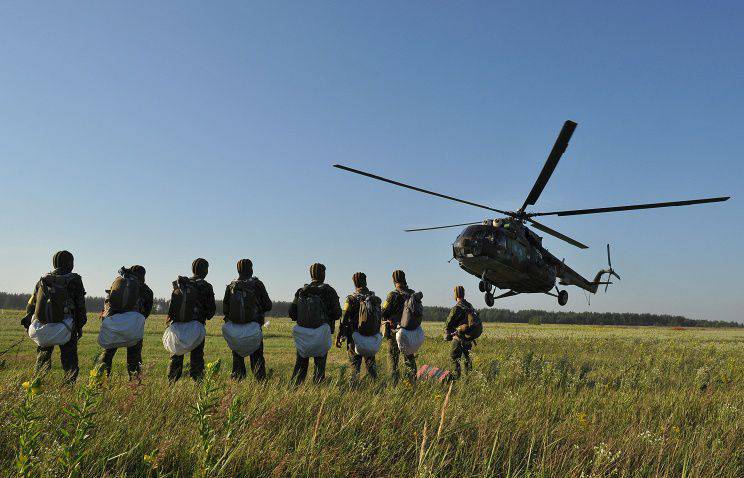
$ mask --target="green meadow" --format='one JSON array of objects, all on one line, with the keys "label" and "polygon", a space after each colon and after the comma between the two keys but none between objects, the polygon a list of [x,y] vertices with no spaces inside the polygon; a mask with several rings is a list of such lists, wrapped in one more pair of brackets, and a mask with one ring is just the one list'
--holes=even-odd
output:
[{"label": "green meadow", "polygon": [[[0,358],[0,471],[3,476],[203,476],[474,477],[744,477],[744,329],[729,329],[489,324],[473,351],[474,372],[453,385],[427,382],[394,386],[389,380],[386,343],[379,352],[380,380],[351,383],[345,348],[330,350],[326,384],[292,387],[289,382],[295,355],[289,319],[271,319],[265,330],[265,357],[271,378],[262,384],[250,378],[235,384],[229,379],[231,355],[220,333],[221,318],[209,322],[205,354],[207,362],[219,361],[200,385],[186,378],[171,386],[165,378],[168,356],[160,340],[166,324],[163,315],[148,318],[143,350],[143,381],[128,382],[124,350],[118,351],[110,380],[89,373],[100,350],[96,342],[99,320],[91,315],[80,343],[80,377],[75,387],[63,387],[58,348],[54,354],[52,372],[32,387],[35,346],[28,338],[11,348],[23,335],[19,311],[0,311],[0,351],[8,349]],[[449,344],[442,339],[442,323],[425,323],[427,339],[419,354],[417,363],[449,368]]]}]

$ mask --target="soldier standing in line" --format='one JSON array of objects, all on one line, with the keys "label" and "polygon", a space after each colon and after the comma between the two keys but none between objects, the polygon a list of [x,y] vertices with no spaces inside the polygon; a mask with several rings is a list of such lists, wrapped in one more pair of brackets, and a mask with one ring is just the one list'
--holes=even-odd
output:
[{"label": "soldier standing in line", "polygon": [[[311,283],[298,290],[289,309],[289,316],[293,321],[297,321],[298,311],[298,302],[300,295],[307,296],[315,296],[321,299],[327,322],[333,335],[335,328],[335,323],[341,316],[341,309],[338,295],[334,288],[325,283],[326,267],[322,264],[316,263],[310,266]],[[303,357],[297,352],[296,361],[291,380],[298,385],[305,381],[309,366],[309,358]],[[314,382],[319,383],[325,379],[325,373],[327,358],[327,354],[321,357],[314,357]]]},{"label": "soldier standing in line", "polygon": [[[204,279],[208,273],[209,264],[207,260],[202,258],[198,258],[193,261],[192,266],[193,276],[189,279],[196,289],[197,296],[196,301],[197,305],[195,311],[194,319],[204,324],[214,316],[216,311],[216,305],[214,293],[212,285]],[[190,369],[189,371],[191,378],[198,381],[203,377],[204,367],[204,340],[203,342],[190,352]],[[167,373],[169,381],[172,382],[179,380],[182,374],[184,355],[171,355]]]},{"label": "soldier standing in line", "polygon": [[465,291],[463,286],[456,286],[454,289],[454,296],[457,304],[452,308],[446,321],[445,330],[445,340],[452,341],[451,350],[451,358],[453,366],[453,378],[458,380],[461,376],[461,370],[460,359],[464,357],[465,371],[468,374],[472,369],[472,362],[470,356],[470,351],[474,343],[475,339],[482,331],[482,325],[475,309],[469,302],[465,300]]},{"label": "soldier standing in line", "polygon": [[[26,329],[30,327],[33,316],[42,323],[53,322],[60,322],[71,318],[73,323],[70,341],[60,346],[61,365],[65,373],[65,381],[69,384],[74,383],[78,375],[79,370],[78,359],[78,341],[82,336],[82,329],[87,321],[85,298],[86,293],[80,275],[72,272],[74,267],[74,256],[68,251],[64,250],[56,253],[53,257],[53,270],[41,278],[37,283],[26,309],[27,314],[21,322]],[[54,347],[37,347],[36,373],[45,372],[51,370],[51,359]]]},{"label": "soldier standing in line", "polygon": [[[364,361],[368,375],[373,379],[377,379],[377,370],[375,357],[363,357],[356,353],[354,341],[352,336],[354,332],[359,332],[360,327],[365,327],[370,328],[369,333],[364,333],[361,335],[372,335],[378,333],[380,328],[379,319],[379,313],[375,323],[365,324],[360,324],[360,305],[364,300],[370,296],[374,296],[374,292],[370,291],[367,286],[367,280],[366,275],[362,272],[358,272],[352,275],[353,282],[356,289],[354,293],[348,296],[345,302],[338,335],[336,342],[336,346],[340,348],[342,340],[346,340],[349,360],[353,370],[353,379],[357,378],[361,370],[362,361]],[[375,322],[374,318],[367,316],[364,321]],[[377,311],[379,312],[379,299],[377,299]]]},{"label": "soldier standing in line", "polygon": [[[254,321],[263,326],[265,318],[265,313],[271,310],[273,305],[264,285],[257,277],[253,276],[253,265],[251,259],[241,259],[237,263],[238,278],[226,287],[223,303],[223,313],[226,321],[230,321],[230,304],[234,292],[239,289],[251,294],[255,303],[256,313],[255,317],[248,319],[248,322]],[[262,340],[259,348],[250,355],[250,361],[252,373],[257,380],[264,380],[266,376],[266,371]],[[247,372],[244,357],[232,350],[232,378],[239,381],[246,377]]]},{"label": "soldier standing in line", "polygon": [[[384,321],[384,335],[388,342],[389,346],[389,358],[391,365],[391,373],[395,384],[400,380],[399,363],[400,352],[396,338],[396,331],[400,325],[403,310],[406,300],[416,292],[408,287],[404,271],[400,270],[393,271],[392,277],[395,289],[389,293],[385,301],[382,306],[382,317]],[[416,378],[416,364],[415,355],[404,355],[407,378],[413,383]]]},{"label": "soldier standing in line", "polygon": [[[137,304],[136,309],[141,314],[147,319],[152,311],[154,296],[152,289],[145,282],[146,269],[140,265],[133,265],[128,269],[128,273],[133,275],[136,279],[139,285]],[[143,341],[141,340],[136,344],[127,348],[127,370],[130,380],[138,378],[141,372],[142,358],[142,351]],[[102,362],[107,375],[110,375],[112,366],[113,359],[117,349],[106,349],[102,358]],[[104,313],[104,317],[110,312],[116,313],[116,311],[110,311],[105,306]]]}]

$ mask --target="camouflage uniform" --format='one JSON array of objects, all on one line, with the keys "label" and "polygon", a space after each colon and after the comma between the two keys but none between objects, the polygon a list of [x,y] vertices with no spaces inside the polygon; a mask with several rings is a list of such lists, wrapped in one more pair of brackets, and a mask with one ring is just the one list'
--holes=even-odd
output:
[{"label": "camouflage uniform", "polygon": [[[53,260],[54,270],[48,274],[65,277],[67,281],[68,304],[65,305],[73,319],[74,329],[68,342],[59,346],[60,350],[61,365],[65,374],[65,381],[72,384],[79,374],[78,355],[78,341],[82,334],[82,328],[87,322],[85,299],[86,292],[80,275],[72,272],[74,261],[72,254],[66,251],[56,253]],[[51,359],[54,347],[37,347],[36,373],[47,373],[51,368]],[[28,330],[36,307],[36,296],[42,281],[38,281],[27,305],[26,311],[27,315],[22,322]]]},{"label": "camouflage uniform", "polygon": [[[315,263],[311,268],[311,274],[312,282],[296,292],[294,299],[289,309],[289,316],[295,322],[297,318],[297,303],[300,292],[307,288],[311,294],[320,296],[325,308],[327,318],[332,334],[335,332],[335,323],[341,316],[341,309],[338,294],[330,285],[324,283],[325,273],[325,267]],[[293,371],[292,380],[295,384],[299,385],[305,380],[309,366],[309,359],[301,356],[297,352],[295,366]],[[314,381],[317,383],[324,381],[327,358],[327,354],[324,356],[314,358]],[[321,266],[322,271],[316,270],[316,266]]]},{"label": "camouflage uniform", "polygon": [[[400,352],[396,338],[396,330],[399,326],[406,299],[406,294],[410,295],[415,292],[404,284],[396,284],[396,289],[390,292],[382,306],[382,316],[385,328],[385,336],[389,345],[389,358],[391,366],[391,372],[394,382],[397,383],[400,378],[399,363]],[[411,354],[409,355],[404,355],[404,360],[407,378],[412,382],[415,381],[417,367],[416,362],[415,355]]]},{"label": "camouflage uniform", "polygon": [[[198,304],[199,313],[196,319],[203,324],[214,316],[216,311],[216,306],[215,297],[212,285],[203,278],[207,277],[208,263],[205,259],[196,259],[192,265],[192,269],[195,273],[191,278],[194,282],[199,295]],[[190,368],[189,373],[192,379],[199,380],[203,377],[204,365],[204,340],[203,342],[190,352]],[[180,379],[182,374],[184,355],[171,355],[167,373],[169,381],[174,382]]]},{"label": "camouflage uniform", "polygon": [[373,379],[377,379],[377,370],[375,357],[363,357],[355,352],[355,348],[352,335],[358,328],[359,309],[360,303],[363,297],[371,293],[367,286],[357,288],[355,293],[347,297],[343,309],[343,313],[340,324],[339,336],[345,338],[347,345],[347,350],[350,363],[353,369],[354,378],[358,376],[361,370],[362,361],[364,361],[368,375]]},{"label": "camouflage uniform", "polygon": [[[244,281],[249,281],[253,286],[257,301],[258,314],[254,321],[262,325],[264,324],[264,314],[272,309],[273,305],[264,285],[258,278],[245,274],[237,280]],[[264,380],[266,376],[265,359],[263,353],[263,339],[259,349],[250,355],[250,361],[252,373],[257,380]],[[238,380],[242,380],[247,374],[244,357],[232,351],[232,371],[231,378]],[[225,322],[230,320],[230,311],[231,285],[227,285],[223,301],[223,310]]]},{"label": "camouflage uniform", "polygon": [[468,324],[468,312],[473,309],[472,305],[464,299],[460,299],[454,307],[452,308],[446,321],[445,332],[445,338],[452,341],[451,349],[450,353],[453,366],[453,378],[458,379],[461,375],[460,359],[464,357],[465,367],[465,372],[468,373],[472,370],[472,362],[470,356],[470,351],[473,345],[473,341],[466,338],[457,332],[457,327]]},{"label": "camouflage uniform", "polygon": [[[135,273],[139,283],[139,296],[136,310],[146,318],[151,314],[154,298],[153,291],[148,287],[144,281],[144,267],[141,273]],[[142,349],[143,341],[141,340],[134,345],[127,348],[127,370],[130,379],[137,377],[141,373],[142,355]],[[116,353],[117,349],[113,348],[104,351],[101,361],[106,372],[110,376],[113,359]],[[117,312],[109,310],[107,306],[108,298],[104,307],[104,317],[112,315]]]}]

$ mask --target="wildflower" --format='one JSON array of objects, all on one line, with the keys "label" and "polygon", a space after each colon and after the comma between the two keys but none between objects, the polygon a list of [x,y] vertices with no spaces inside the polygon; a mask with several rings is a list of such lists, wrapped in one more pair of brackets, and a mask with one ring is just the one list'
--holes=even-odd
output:
[{"label": "wildflower", "polygon": [[206,364],[206,371],[211,374],[215,374],[218,373],[221,365],[221,359]]}]

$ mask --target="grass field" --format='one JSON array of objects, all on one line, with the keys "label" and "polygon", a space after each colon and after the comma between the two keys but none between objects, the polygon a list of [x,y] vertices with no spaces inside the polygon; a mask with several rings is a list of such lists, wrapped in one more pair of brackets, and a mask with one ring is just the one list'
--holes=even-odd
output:
[{"label": "grass field", "polygon": [[[205,354],[208,362],[222,358],[222,369],[202,386],[185,379],[170,387],[165,379],[168,355],[161,345],[164,317],[149,318],[143,351],[144,377],[142,384],[128,383],[123,350],[117,354],[111,379],[95,386],[86,387],[98,347],[96,343],[98,320],[91,317],[80,346],[81,376],[74,390],[63,387],[57,349],[51,374],[43,379],[41,393],[30,399],[20,384],[33,378],[34,344],[28,339],[0,358],[0,469],[5,477],[16,474],[18,437],[33,450],[25,461],[32,474],[51,476],[131,476],[403,476],[457,476],[544,477],[585,476],[744,477],[744,329],[689,329],[489,324],[473,353],[475,371],[451,388],[433,383],[393,386],[388,382],[386,344],[378,355],[382,380],[349,387],[346,353],[334,348],[329,357],[328,384],[292,388],[288,382],[295,356],[289,320],[272,320],[265,332],[265,356],[273,377],[262,385],[250,378],[236,385],[229,380],[230,354],[220,332],[221,319],[209,323]],[[449,367],[449,344],[441,339],[441,324],[429,323],[418,362]],[[1,311],[0,316],[0,351],[22,337],[18,311]]]}]

